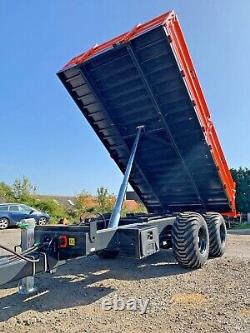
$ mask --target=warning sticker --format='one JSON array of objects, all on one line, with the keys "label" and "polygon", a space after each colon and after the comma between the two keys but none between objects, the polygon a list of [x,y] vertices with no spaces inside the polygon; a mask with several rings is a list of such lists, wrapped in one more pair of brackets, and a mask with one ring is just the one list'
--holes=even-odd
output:
[{"label": "warning sticker", "polygon": [[76,241],[75,238],[69,238],[68,241],[69,246],[75,246],[76,245]]}]

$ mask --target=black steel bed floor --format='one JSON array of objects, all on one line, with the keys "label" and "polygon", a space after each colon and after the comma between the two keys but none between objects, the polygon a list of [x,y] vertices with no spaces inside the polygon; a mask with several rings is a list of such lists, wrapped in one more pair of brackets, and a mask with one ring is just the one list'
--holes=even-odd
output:
[{"label": "black steel bed floor", "polygon": [[120,168],[124,173],[129,156],[129,152],[135,136],[137,126],[145,124],[145,132],[140,141],[131,177],[130,183],[150,212],[182,211],[187,210],[205,210],[226,211],[230,209],[227,197],[220,179],[193,104],[185,84],[163,27],[159,26],[125,44],[116,45],[111,49],[96,56],[79,65],[61,71],[57,74],[88,121]]}]

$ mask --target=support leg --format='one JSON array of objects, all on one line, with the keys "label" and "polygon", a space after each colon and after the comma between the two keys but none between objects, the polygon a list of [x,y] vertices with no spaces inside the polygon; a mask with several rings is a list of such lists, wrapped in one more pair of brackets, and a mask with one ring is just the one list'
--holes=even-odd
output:
[{"label": "support leg", "polygon": [[[25,222],[20,224],[21,232],[21,246],[22,252],[26,250],[34,245],[34,236],[35,220],[33,219],[28,219],[23,221]],[[37,291],[37,288],[35,287],[34,276],[29,276],[21,279],[18,285],[18,293],[24,295],[28,295]],[[34,273],[35,269],[33,269]]]},{"label": "support leg", "polygon": [[141,132],[144,127],[145,126],[140,126],[137,128],[137,132],[135,140],[132,149],[131,153],[126,170],[124,176],[124,178],[119,191],[117,198],[108,226],[110,228],[116,228],[118,227],[120,218],[122,205],[124,200],[127,188],[130,175],[132,169],[133,163],[141,133]]}]

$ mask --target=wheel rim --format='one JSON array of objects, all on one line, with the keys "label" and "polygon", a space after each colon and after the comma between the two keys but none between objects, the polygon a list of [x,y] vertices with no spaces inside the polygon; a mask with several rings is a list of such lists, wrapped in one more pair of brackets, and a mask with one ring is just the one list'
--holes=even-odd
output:
[{"label": "wheel rim", "polygon": [[8,220],[6,218],[2,218],[1,220],[0,218],[0,229],[6,229],[8,226]]},{"label": "wheel rim", "polygon": [[201,254],[204,254],[205,250],[206,252],[207,244],[207,236],[206,231],[205,229],[201,227],[198,232],[198,244],[199,250]]},{"label": "wheel rim", "polygon": [[220,231],[219,229],[220,233],[220,237],[221,243],[223,245],[225,244],[226,236],[226,230],[224,225],[223,222],[220,226]]},{"label": "wheel rim", "polygon": [[47,221],[48,220],[44,217],[43,217],[39,219],[38,224],[41,225],[45,225]]}]

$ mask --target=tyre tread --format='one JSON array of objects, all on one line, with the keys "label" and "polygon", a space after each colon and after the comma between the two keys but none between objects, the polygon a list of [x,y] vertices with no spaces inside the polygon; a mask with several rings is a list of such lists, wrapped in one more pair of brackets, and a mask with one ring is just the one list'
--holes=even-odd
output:
[{"label": "tyre tread", "polygon": [[214,212],[209,212],[205,214],[204,213],[204,218],[207,224],[208,228],[210,241],[209,252],[209,256],[212,257],[220,257],[224,254],[225,250],[225,244],[221,244],[219,233],[219,229],[221,224],[224,224],[225,231],[226,233],[226,227],[224,219],[221,214]]},{"label": "tyre tread", "polygon": [[[208,255],[208,245],[206,251],[204,255],[201,255],[196,245],[196,235],[197,230],[201,225],[206,226],[205,222],[202,216],[195,212],[185,212],[179,214],[176,219],[173,225],[172,234],[173,249],[174,255],[179,264],[185,267],[192,268],[198,268],[202,267],[205,263],[207,259]],[[209,239],[207,239],[207,240],[209,244]],[[207,234],[208,236],[208,229]]]}]

